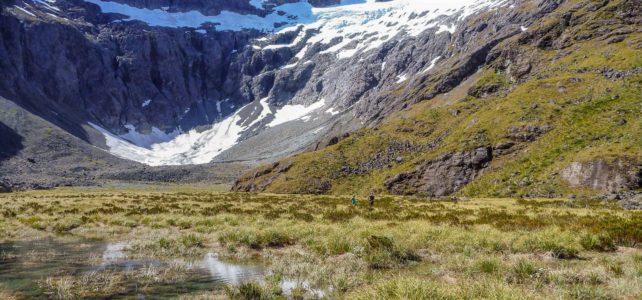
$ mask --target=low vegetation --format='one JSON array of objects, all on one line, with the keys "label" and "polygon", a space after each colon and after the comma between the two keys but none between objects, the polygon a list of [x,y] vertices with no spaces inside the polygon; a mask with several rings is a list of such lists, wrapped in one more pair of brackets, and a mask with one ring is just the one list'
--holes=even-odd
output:
[{"label": "low vegetation", "polygon": [[[496,199],[425,200],[407,197],[380,197],[373,208],[360,198],[357,207],[351,207],[349,196],[320,196],[223,193],[183,189],[167,190],[159,192],[96,190],[89,192],[62,189],[51,191],[36,191],[0,195],[0,240],[8,241],[36,239],[49,236],[63,239],[126,241],[129,245],[125,250],[129,257],[173,260],[179,258],[201,257],[209,251],[233,260],[259,262],[269,270],[269,276],[262,282],[248,282],[213,291],[183,292],[179,295],[186,299],[232,298],[245,299],[313,298],[318,297],[354,299],[460,299],[464,298],[507,299],[634,299],[642,297],[642,213],[611,208],[607,203],[585,203],[554,199],[530,200]],[[177,266],[169,269],[153,269],[122,273],[109,270],[76,274],[53,274],[39,282],[40,289],[53,298],[103,297],[118,295],[128,282],[136,281],[144,294],[144,286],[184,281],[186,269]],[[277,283],[286,278],[306,283],[286,293]],[[21,296],[0,282],[0,295]]]}]

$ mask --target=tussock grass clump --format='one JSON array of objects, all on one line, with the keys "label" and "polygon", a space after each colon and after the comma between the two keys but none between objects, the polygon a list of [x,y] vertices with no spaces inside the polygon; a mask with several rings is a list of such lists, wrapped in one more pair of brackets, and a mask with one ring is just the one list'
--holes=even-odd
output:
[{"label": "tussock grass clump", "polygon": [[125,287],[122,284],[124,279],[122,274],[110,272],[90,272],[79,276],[62,276],[48,277],[41,282],[40,286],[51,298],[58,299],[76,299],[96,297],[100,295],[111,295],[123,292]]},{"label": "tussock grass clump", "polygon": [[262,286],[260,283],[254,282],[241,283],[241,284],[237,286],[229,286],[229,285],[225,287],[225,293],[228,299],[241,300],[264,300],[281,299],[285,299],[282,290],[278,288]]},{"label": "tussock grass clump", "polygon": [[477,268],[480,272],[488,274],[495,274],[499,272],[502,268],[502,266],[501,262],[495,259],[483,259],[477,262]]},{"label": "tussock grass clump", "polygon": [[610,236],[606,235],[598,235],[590,233],[585,233],[587,234],[582,235],[580,239],[580,243],[584,249],[592,251],[611,252],[617,249],[613,240]]},{"label": "tussock grass clump", "polygon": [[610,215],[599,219],[595,222],[592,223],[592,230],[597,233],[610,237],[615,244],[632,247],[642,244],[642,212],[634,212],[631,218],[623,218],[619,216],[614,216]]},{"label": "tussock grass clump", "polygon": [[84,223],[81,219],[73,218],[66,218],[59,220],[54,223],[52,228],[54,232],[59,233],[67,233],[72,230],[79,227]]},{"label": "tussock grass clump", "polygon": [[157,238],[152,237],[150,240],[139,240],[132,243],[126,250],[136,257],[142,256],[155,257],[170,257],[175,256],[182,257],[197,256],[202,255],[205,251],[205,239],[200,235],[189,233],[190,234],[181,235],[177,237],[164,236]]},{"label": "tussock grass clump", "polygon": [[86,272],[76,276],[67,275],[57,276],[50,276],[39,282],[39,285],[51,299],[67,299],[110,298],[126,292],[143,292],[147,289],[159,284],[173,284],[186,280],[187,268],[183,265],[174,263],[163,267],[149,266],[127,271],[123,271],[103,270]]},{"label": "tussock grass clump", "polygon": [[454,285],[445,284],[434,280],[425,280],[414,278],[395,277],[389,280],[383,280],[362,290],[349,294],[348,298],[353,299],[417,299],[437,299],[442,300],[475,299],[537,299],[520,288],[516,287],[507,287],[502,282],[492,281],[480,283],[467,281]]},{"label": "tussock grass clump", "polygon": [[261,249],[267,247],[273,248],[276,247],[282,247],[294,244],[296,239],[286,232],[273,230],[268,230],[266,231],[257,232],[245,231],[237,231],[227,232],[219,236],[219,242],[224,245],[233,245],[231,246],[242,245],[254,249]]},{"label": "tussock grass clump", "polygon": [[372,235],[367,238],[366,256],[365,257],[371,268],[376,269],[389,269],[398,265],[402,265],[407,263],[420,261],[422,259],[415,252],[409,249],[400,249],[390,237]]},{"label": "tussock grass clump", "polygon": [[578,285],[573,287],[568,291],[566,296],[571,299],[584,300],[614,300],[619,298],[613,295],[604,290],[603,288]]},{"label": "tussock grass clump", "polygon": [[535,280],[544,279],[544,277],[546,270],[536,267],[532,261],[528,259],[523,258],[518,260],[512,265],[510,273],[507,278],[507,282],[520,283],[524,283],[531,280]]},{"label": "tussock grass clump", "polygon": [[20,222],[34,229],[40,230],[44,230],[48,227],[44,219],[41,217],[37,215],[31,215],[33,216],[19,218]]},{"label": "tussock grass clump", "polygon": [[13,210],[9,208],[6,208],[2,210],[2,215],[3,217],[8,219],[11,218],[15,218],[17,215],[17,213]]}]

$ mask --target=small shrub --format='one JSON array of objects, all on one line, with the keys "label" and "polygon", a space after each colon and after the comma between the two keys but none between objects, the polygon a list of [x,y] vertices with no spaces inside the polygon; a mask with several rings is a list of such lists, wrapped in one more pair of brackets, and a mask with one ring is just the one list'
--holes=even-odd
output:
[{"label": "small shrub", "polygon": [[390,251],[394,249],[394,242],[390,238],[382,236],[377,236],[373,235],[367,238],[368,245],[371,250],[383,250]]}]

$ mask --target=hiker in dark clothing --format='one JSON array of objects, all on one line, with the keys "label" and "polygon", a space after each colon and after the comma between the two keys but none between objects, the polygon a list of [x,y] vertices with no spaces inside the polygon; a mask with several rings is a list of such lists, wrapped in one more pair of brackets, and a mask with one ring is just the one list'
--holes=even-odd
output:
[{"label": "hiker in dark clothing", "polygon": [[355,195],[354,194],[351,200],[351,203],[353,207],[356,207],[357,203],[357,200]]},{"label": "hiker in dark clothing", "polygon": [[375,195],[373,190],[371,190],[369,196],[369,203],[371,207],[374,206],[375,199]]}]

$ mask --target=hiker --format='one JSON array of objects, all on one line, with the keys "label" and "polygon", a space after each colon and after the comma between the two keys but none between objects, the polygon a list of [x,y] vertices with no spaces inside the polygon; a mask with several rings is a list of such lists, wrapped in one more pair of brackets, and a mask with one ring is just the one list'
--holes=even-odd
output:
[{"label": "hiker", "polygon": [[356,207],[357,203],[357,200],[355,195],[354,194],[351,200],[352,206],[355,207]]},{"label": "hiker", "polygon": [[375,198],[374,190],[371,190],[369,196],[369,204],[371,207],[374,206]]}]

